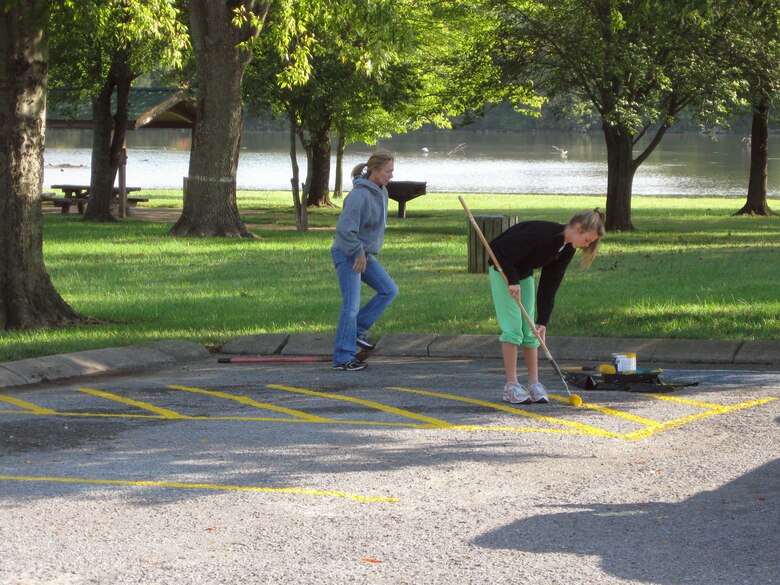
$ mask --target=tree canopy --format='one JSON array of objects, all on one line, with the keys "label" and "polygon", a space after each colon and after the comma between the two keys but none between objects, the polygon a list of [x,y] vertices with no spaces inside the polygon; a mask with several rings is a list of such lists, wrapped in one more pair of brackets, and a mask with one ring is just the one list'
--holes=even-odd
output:
[{"label": "tree canopy", "polygon": [[635,171],[647,158],[684,108],[722,104],[733,92],[733,80],[718,67],[711,53],[718,18],[707,2],[695,0],[657,1],[596,0],[585,2],[581,0],[486,0],[497,23],[495,34],[503,41],[495,55],[509,81],[528,80],[547,98],[571,93],[590,102],[601,118],[608,152],[607,225],[608,230],[631,230],[631,190]]}]

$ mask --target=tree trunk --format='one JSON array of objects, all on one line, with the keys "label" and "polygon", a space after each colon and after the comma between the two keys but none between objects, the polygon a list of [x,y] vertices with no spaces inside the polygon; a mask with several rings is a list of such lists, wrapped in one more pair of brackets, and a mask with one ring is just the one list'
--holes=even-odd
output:
[{"label": "tree trunk", "polygon": [[296,139],[297,141],[297,125],[294,116],[289,115],[290,125],[290,153],[292,169],[292,175],[291,182],[296,220],[296,229],[299,231],[308,231],[308,209],[304,202],[300,192],[299,169],[297,158]]},{"label": "tree trunk", "polygon": [[239,27],[233,24],[233,8],[242,5],[263,21],[268,9],[268,3],[245,0],[241,2],[215,2],[211,0],[189,0],[190,35],[195,57],[197,79],[196,102],[196,122],[194,127],[189,167],[189,175],[185,181],[183,213],[171,230],[172,235],[222,236],[229,237],[254,237],[240,218],[236,198],[236,175],[239,156],[242,125],[242,79],[246,68],[252,57],[251,49],[238,47],[240,43],[250,41],[259,31],[247,23]]},{"label": "tree trunk", "polygon": [[44,126],[46,109],[47,49],[44,33],[47,1],[42,0],[11,3],[0,11],[0,330],[20,329],[71,324],[81,319],[56,291],[46,270],[42,249],[42,218],[40,197],[43,181]]},{"label": "tree trunk", "polygon": [[631,219],[631,202],[633,179],[637,168],[633,158],[633,146],[632,137],[628,130],[602,123],[607,148],[608,170],[608,179],[606,205],[606,231],[630,231],[634,229]]},{"label": "tree trunk", "polygon": [[[134,76],[130,71],[126,55],[121,55],[116,57],[105,84],[94,98],[92,106],[93,116],[93,137],[89,203],[84,215],[84,220],[99,221],[113,221],[112,208],[114,201],[113,189],[119,167],[122,162],[122,150],[125,143],[129,113],[129,92]],[[111,113],[111,98],[116,88],[116,114]]]},{"label": "tree trunk", "polygon": [[346,137],[344,133],[339,133],[336,155],[336,170],[333,195],[335,199],[343,198],[343,160],[346,144]]},{"label": "tree trunk", "polygon": [[775,214],[768,206],[767,197],[768,151],[768,117],[770,105],[769,98],[765,95],[753,109],[750,148],[750,166],[749,181],[746,204],[734,215],[754,215],[767,216]]},{"label": "tree trunk", "polygon": [[113,221],[110,211],[112,192],[115,176],[111,169],[111,139],[113,131],[113,119],[111,111],[111,97],[114,88],[113,81],[109,78],[92,101],[93,131],[89,203],[84,214],[84,219],[92,221]]},{"label": "tree trunk", "polygon": [[323,124],[313,131],[310,136],[311,164],[308,169],[308,176],[307,181],[309,185],[307,204],[313,206],[321,207],[333,205],[329,197],[329,185],[331,150],[330,122]]}]

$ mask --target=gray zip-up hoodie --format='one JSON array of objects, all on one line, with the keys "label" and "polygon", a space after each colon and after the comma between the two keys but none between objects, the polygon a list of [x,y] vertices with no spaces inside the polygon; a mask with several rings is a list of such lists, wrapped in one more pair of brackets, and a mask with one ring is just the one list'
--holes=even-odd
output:
[{"label": "gray zip-up hoodie", "polygon": [[364,176],[353,177],[353,188],[346,198],[340,215],[336,225],[336,233],[334,238],[333,247],[350,256],[360,257],[368,254],[378,254],[382,248],[386,226],[388,199],[386,188],[378,185]]}]

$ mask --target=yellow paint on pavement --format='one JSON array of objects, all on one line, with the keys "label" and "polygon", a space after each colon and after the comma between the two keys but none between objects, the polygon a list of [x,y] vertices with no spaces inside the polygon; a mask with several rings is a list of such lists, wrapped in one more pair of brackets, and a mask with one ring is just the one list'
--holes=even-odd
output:
[{"label": "yellow paint on pavement", "polygon": [[79,391],[118,402],[124,404],[134,406],[141,409],[156,413],[163,418],[170,419],[188,419],[192,417],[144,402],[135,400],[104,391],[87,388],[78,388]]},{"label": "yellow paint on pavement", "polygon": [[41,407],[35,404],[22,400],[8,396],[0,395],[0,400],[14,405],[26,410],[25,414],[33,413],[34,414],[47,414],[45,415],[57,414],[57,412],[53,410]]},{"label": "yellow paint on pavement", "polygon": [[272,384],[266,387],[292,392],[321,397],[329,399],[345,401],[358,404],[379,410],[385,412],[416,420],[420,420],[428,423],[434,427],[445,428],[455,426],[443,420],[418,414],[407,410],[394,407],[373,401],[361,399],[349,396],[325,392],[321,392],[292,387]]},{"label": "yellow paint on pavement", "polygon": [[[717,407],[706,411],[652,425],[640,430],[625,434],[622,437],[628,440],[636,440],[646,438],[653,435],[691,422],[708,418],[714,416],[757,406],[777,400],[777,398],[770,397],[766,398],[749,401],[730,406],[711,405]],[[655,398],[667,399],[668,397],[664,395],[650,395]]]},{"label": "yellow paint on pavement", "polygon": [[[485,401],[477,399],[462,396],[422,390],[399,387],[389,387],[387,389],[410,393],[469,403],[534,419],[570,427],[587,434],[608,437],[618,437],[621,435],[595,427],[567,420],[542,415],[524,410],[505,404]],[[489,429],[492,427],[479,427],[485,429]],[[458,428],[467,428],[463,426]]]},{"label": "yellow paint on pavement", "polygon": [[[658,421],[590,403],[572,411],[587,409],[642,425],[641,429],[626,433],[615,432],[570,420],[548,416],[511,405],[438,392],[398,387],[387,388],[392,390],[468,403],[566,427],[560,428],[466,425],[457,424],[374,401],[338,394],[280,385],[267,385],[270,388],[333,400],[339,400],[362,405],[412,420],[401,422],[335,419],[316,416],[303,411],[256,401],[246,396],[171,384],[172,389],[197,393],[290,415],[295,418],[264,416],[191,416],[105,391],[79,387],[78,391],[138,408],[147,413],[119,413],[63,412],[42,407],[36,404],[6,395],[0,395],[0,401],[16,406],[22,410],[0,410],[0,414],[76,417],[128,418],[198,421],[239,421],[305,423],[428,429],[474,431],[525,432],[589,435],[630,440],[638,440],[699,420],[765,404],[778,399],[770,397],[744,402],[732,406],[721,405],[662,394],[641,394],[642,397],[673,402],[705,410],[690,415],[666,421]],[[550,395],[553,400],[569,403],[567,397]]]},{"label": "yellow paint on pavement", "polygon": [[219,391],[213,391],[184,386],[174,385],[170,385],[169,388],[207,395],[229,400],[261,409],[271,410],[298,417],[311,422],[336,422],[332,420],[309,414],[303,411],[297,410],[256,401],[248,397],[236,395]]},{"label": "yellow paint on pavement", "polygon": [[[659,424],[659,422],[651,419],[634,415],[633,414],[617,410],[609,407],[605,407],[590,403],[583,402],[578,408],[583,408],[599,412],[606,415],[613,416],[641,424],[648,425],[654,425]],[[569,404],[569,398],[557,395],[550,394],[549,397],[559,402]]]},{"label": "yellow paint on pavement", "polygon": [[220,485],[216,484],[150,481],[114,480],[79,478],[55,477],[20,476],[0,475],[0,480],[7,481],[46,482],[72,484],[86,484],[107,485],[174,488],[183,489],[196,489],[222,491],[242,491],[274,493],[284,493],[317,496],[345,498],[363,502],[397,502],[400,498],[390,497],[382,497],[364,496],[340,491],[318,490],[299,488],[277,488],[253,486]]}]

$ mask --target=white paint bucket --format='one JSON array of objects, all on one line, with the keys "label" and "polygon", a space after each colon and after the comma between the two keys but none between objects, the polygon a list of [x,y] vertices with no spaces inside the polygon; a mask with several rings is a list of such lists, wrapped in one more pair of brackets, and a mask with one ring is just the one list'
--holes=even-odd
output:
[{"label": "white paint bucket", "polygon": [[619,353],[613,353],[610,358],[610,362],[615,368],[617,373],[625,372],[629,370],[629,359],[627,354]]}]

